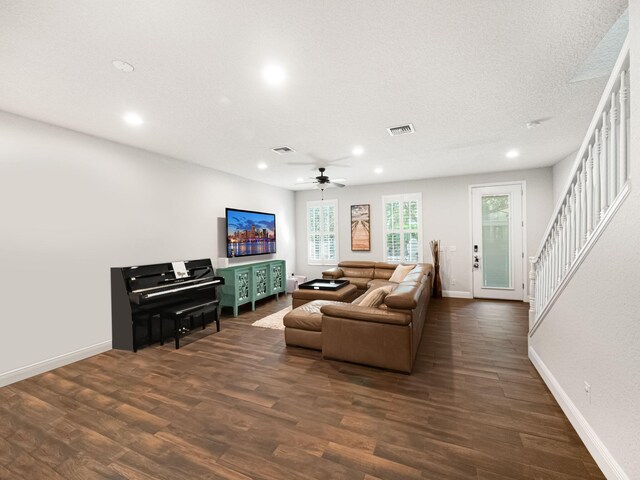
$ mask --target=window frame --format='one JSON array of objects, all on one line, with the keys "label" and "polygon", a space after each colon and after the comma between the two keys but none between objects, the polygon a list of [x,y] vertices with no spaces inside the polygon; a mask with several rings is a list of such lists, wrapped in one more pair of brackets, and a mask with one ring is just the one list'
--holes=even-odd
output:
[{"label": "window frame", "polygon": [[[424,256],[423,223],[422,208],[422,192],[415,193],[387,195],[382,196],[382,225],[383,261],[390,263],[413,263],[405,259],[404,243],[403,238],[405,233],[417,233],[418,237],[418,263],[422,263]],[[408,201],[417,201],[417,216],[418,222],[417,229],[413,229],[405,230],[402,220],[404,213],[404,202]],[[399,212],[400,218],[400,228],[388,230],[386,220],[386,207],[388,203],[394,203],[399,202],[400,208]],[[387,235],[391,233],[400,233],[400,260],[389,260],[387,256]]]},{"label": "window frame", "polygon": [[[306,201],[306,232],[307,254],[307,265],[317,265],[321,266],[326,265],[337,265],[339,262],[339,212],[337,199],[329,199],[331,200],[311,201]],[[320,215],[321,229],[320,233],[321,237],[320,246],[320,260],[311,259],[311,249],[310,212],[311,208],[324,207],[327,206],[333,207],[334,213],[334,227],[333,231],[328,231],[324,223],[322,214]],[[333,234],[334,237],[335,259],[327,259],[324,250],[324,239],[327,234]]]}]

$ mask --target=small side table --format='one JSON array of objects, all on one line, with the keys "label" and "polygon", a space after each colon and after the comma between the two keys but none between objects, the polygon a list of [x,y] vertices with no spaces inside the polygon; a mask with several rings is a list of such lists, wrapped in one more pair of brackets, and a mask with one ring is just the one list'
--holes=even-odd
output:
[{"label": "small side table", "polygon": [[286,293],[292,293],[297,289],[299,284],[306,282],[307,278],[308,277],[300,275],[297,275],[293,276],[287,277],[286,282]]}]

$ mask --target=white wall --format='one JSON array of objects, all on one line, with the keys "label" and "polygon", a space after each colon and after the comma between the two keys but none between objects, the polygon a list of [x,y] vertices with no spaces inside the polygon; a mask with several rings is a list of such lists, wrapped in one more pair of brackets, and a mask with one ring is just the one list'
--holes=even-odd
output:
[{"label": "white wall", "polygon": [[553,193],[553,201],[554,207],[558,203],[560,198],[564,196],[566,192],[565,189],[569,181],[569,177],[572,172],[572,169],[578,152],[574,151],[563,159],[561,160],[552,167]]},{"label": "white wall", "polygon": [[251,257],[251,261],[273,258],[286,259],[290,270],[295,269],[294,208],[294,192],[252,181],[9,114],[0,112],[0,279],[1,313],[0,384],[20,378],[25,367],[92,346],[99,349],[108,348],[111,336],[109,268],[184,259],[211,258],[215,263],[225,234],[219,227],[219,218],[225,215],[225,206],[271,212],[277,214],[278,252],[276,256]]},{"label": "white wall", "polygon": [[[631,193],[530,340],[530,347],[553,377],[566,397],[567,404],[573,406],[573,413],[569,412],[579,433],[582,427],[574,420],[581,416],[585,423],[584,431],[589,433],[582,438],[609,478],[640,479],[640,251],[638,247],[640,240],[640,139],[640,90],[634,81],[631,94],[631,142],[630,157]],[[631,61],[631,79],[640,79],[640,2],[630,2]],[[589,402],[584,390],[585,380],[591,384],[591,401]],[[616,463],[624,473],[615,473]]]},{"label": "white wall", "polygon": [[[460,295],[470,295],[472,290],[469,203],[469,185],[526,180],[527,202],[526,220],[527,226],[527,242],[530,253],[536,250],[552,211],[552,179],[551,168],[536,169],[467,176],[449,177],[325,190],[325,199],[337,198],[339,205],[340,260],[383,260],[382,217],[382,195],[422,192],[423,210],[424,260],[431,262],[429,240],[440,239],[445,250],[441,259],[441,272],[444,290],[454,292]],[[320,190],[296,191],[296,221],[297,267],[300,273],[312,278],[319,278],[323,270],[330,267],[309,266],[307,262],[306,239],[306,201],[320,199]],[[350,204],[371,204],[371,252],[352,252],[350,241]],[[456,246],[456,252],[448,251],[450,246]]]}]

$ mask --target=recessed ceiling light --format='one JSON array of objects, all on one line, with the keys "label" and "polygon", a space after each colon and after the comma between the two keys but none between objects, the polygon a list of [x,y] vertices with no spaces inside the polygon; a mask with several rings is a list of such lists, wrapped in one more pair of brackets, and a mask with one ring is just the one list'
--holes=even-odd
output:
[{"label": "recessed ceiling light", "polygon": [[279,86],[283,84],[286,79],[286,73],[284,69],[279,65],[275,64],[270,64],[263,68],[262,75],[263,79],[268,85],[273,86]]},{"label": "recessed ceiling light", "polygon": [[299,176],[296,180],[296,182],[300,183],[303,182],[304,182],[304,178],[300,177]]},{"label": "recessed ceiling light", "polygon": [[257,164],[258,168],[262,170],[267,169],[267,164],[265,162],[261,162],[258,165]]},{"label": "recessed ceiling light", "polygon": [[134,112],[128,112],[123,115],[123,120],[130,125],[134,126],[138,126],[143,125],[144,121],[140,115]]},{"label": "recessed ceiling light", "polygon": [[382,167],[378,167],[374,169],[374,173],[377,174],[381,174],[383,173],[383,169]]},{"label": "recessed ceiling light", "polygon": [[124,72],[129,73],[134,71],[134,66],[127,62],[119,60],[114,60],[113,59],[112,64],[117,70]]},{"label": "recessed ceiling light", "polygon": [[364,152],[364,148],[361,146],[355,146],[352,151],[352,154],[355,156],[359,156],[363,154]]},{"label": "recessed ceiling light", "polygon": [[520,153],[518,150],[514,149],[507,151],[506,156],[507,158],[512,159],[519,157]]}]

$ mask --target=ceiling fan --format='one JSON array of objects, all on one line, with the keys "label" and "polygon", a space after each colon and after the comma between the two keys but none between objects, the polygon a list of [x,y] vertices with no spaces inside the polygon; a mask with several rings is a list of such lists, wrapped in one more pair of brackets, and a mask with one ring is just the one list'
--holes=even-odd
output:
[{"label": "ceiling fan", "polygon": [[326,188],[335,187],[341,188],[347,186],[342,183],[338,183],[339,181],[343,181],[346,179],[337,179],[337,181],[333,181],[326,175],[324,173],[326,169],[325,167],[319,167],[318,169],[321,174],[315,177],[309,177],[314,181],[310,182],[297,183],[299,184],[297,185],[312,184],[318,189],[322,191]]}]

